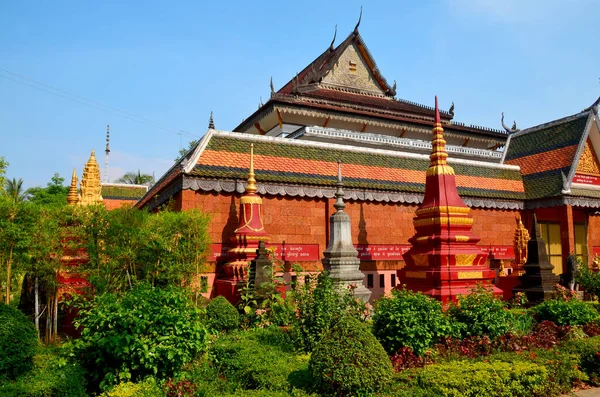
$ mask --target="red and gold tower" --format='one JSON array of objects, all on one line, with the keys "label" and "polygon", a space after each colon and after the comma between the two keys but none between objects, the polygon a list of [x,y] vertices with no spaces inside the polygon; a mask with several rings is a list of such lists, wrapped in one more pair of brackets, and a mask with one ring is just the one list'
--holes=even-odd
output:
[{"label": "red and gold tower", "polygon": [[248,181],[245,191],[240,200],[240,209],[238,226],[234,233],[232,241],[234,247],[228,250],[228,257],[229,261],[223,267],[224,274],[223,279],[217,280],[216,284],[217,290],[217,294],[225,296],[231,303],[236,303],[239,298],[238,287],[240,284],[246,282],[248,278],[248,271],[250,262],[256,257],[256,252],[260,241],[268,241],[269,237],[265,231],[262,219],[262,198],[256,193],[257,189],[254,171],[253,144],[251,144],[250,169],[249,170]]},{"label": "red and gold tower", "polygon": [[458,295],[468,294],[477,283],[489,284],[498,295],[502,292],[491,284],[496,274],[486,266],[487,254],[475,245],[480,239],[472,234],[471,230],[473,222],[469,209],[459,196],[456,186],[454,170],[446,161],[447,156],[438,107],[437,96],[435,102],[435,122],[433,130],[432,151],[430,157],[431,162],[426,174],[426,182],[424,200],[417,210],[413,222],[416,232],[409,241],[413,247],[403,255],[407,266],[398,271],[399,278],[409,289],[422,292],[444,302],[455,300]]}]

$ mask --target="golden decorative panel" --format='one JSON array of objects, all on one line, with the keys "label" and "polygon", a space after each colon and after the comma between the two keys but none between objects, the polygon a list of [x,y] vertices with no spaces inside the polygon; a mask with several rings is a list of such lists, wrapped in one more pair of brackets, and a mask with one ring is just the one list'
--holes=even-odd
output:
[{"label": "golden decorative panel", "polygon": [[416,266],[418,266],[425,267],[429,265],[428,259],[428,255],[412,255],[412,257],[414,261]]},{"label": "golden decorative panel", "polygon": [[424,272],[406,271],[406,277],[409,278],[414,278],[425,279],[426,277],[426,273]]},{"label": "golden decorative panel", "polygon": [[470,211],[470,207],[444,206],[438,206],[434,207],[431,207],[419,209],[415,212],[417,216],[433,214],[438,214],[461,215],[467,215]]},{"label": "golden decorative panel", "polygon": [[241,204],[262,204],[262,200],[260,196],[244,196],[240,198]]},{"label": "golden decorative panel", "polygon": [[386,94],[381,89],[372,75],[367,65],[353,44],[346,48],[331,71],[325,75],[321,83],[352,88],[359,90],[370,92],[374,94],[382,95]]},{"label": "golden decorative panel", "polygon": [[468,271],[464,272],[459,272],[457,273],[458,279],[472,279],[483,278],[483,272],[481,271]]},{"label": "golden decorative panel", "polygon": [[455,237],[455,241],[460,242],[466,242],[470,240],[471,239],[467,236],[456,235]]},{"label": "golden decorative panel", "polygon": [[456,262],[456,266],[472,266],[475,259],[476,259],[477,255],[478,254],[458,254],[456,255],[455,256]]},{"label": "golden decorative panel", "polygon": [[414,219],[413,223],[415,227],[427,226],[434,225],[445,224],[449,223],[451,225],[467,225],[471,226],[473,223],[473,219],[471,218],[449,217],[442,215],[437,217],[418,219]]},{"label": "golden decorative panel", "polygon": [[594,150],[591,143],[589,137],[586,142],[585,147],[581,155],[576,172],[578,173],[587,174],[600,175],[600,165],[598,159]]}]

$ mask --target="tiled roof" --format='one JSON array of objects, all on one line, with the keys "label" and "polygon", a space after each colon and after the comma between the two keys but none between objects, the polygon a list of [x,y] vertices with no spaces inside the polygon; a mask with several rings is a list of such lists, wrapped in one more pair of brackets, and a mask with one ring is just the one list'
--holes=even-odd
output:
[{"label": "tiled roof", "polygon": [[[337,172],[337,161],[342,160],[345,186],[349,188],[419,193],[423,193],[425,185],[425,173],[429,165],[429,157],[421,155],[408,155],[390,151],[349,148],[335,145],[328,145],[275,138],[268,139],[246,134],[214,133],[210,137],[196,164],[187,174],[195,177],[245,180],[247,176],[250,159],[249,150],[250,142],[254,143],[256,179],[260,182],[267,182],[331,187],[335,184]],[[525,196],[520,172],[517,168],[466,161],[455,161],[450,163],[455,170],[458,189],[461,195],[479,198],[522,200]]]},{"label": "tiled roof", "polygon": [[560,195],[563,188],[563,176],[568,177],[586,129],[590,112],[584,112],[518,132],[511,137],[506,154],[505,163],[519,165],[523,175],[523,180],[528,199],[535,199]]},{"label": "tiled roof", "polygon": [[137,200],[143,196],[147,192],[148,188],[145,186],[138,185],[116,184],[103,184],[101,192],[103,199],[122,199]]}]

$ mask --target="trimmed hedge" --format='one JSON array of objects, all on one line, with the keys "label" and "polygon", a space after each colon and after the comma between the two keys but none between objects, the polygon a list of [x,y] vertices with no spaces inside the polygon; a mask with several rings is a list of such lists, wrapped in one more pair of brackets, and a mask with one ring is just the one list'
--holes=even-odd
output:
[{"label": "trimmed hedge", "polygon": [[22,374],[30,370],[33,366],[33,360],[38,342],[37,333],[33,323],[22,313],[18,310],[5,304],[0,304],[0,380],[5,379],[13,379]]},{"label": "trimmed hedge", "polygon": [[592,321],[599,316],[598,311],[592,306],[584,302],[577,299],[565,300],[560,300],[554,299],[545,301],[531,309],[534,315],[541,321],[546,320],[551,321],[561,326],[568,325],[583,325]]},{"label": "trimmed hedge", "polygon": [[313,350],[309,363],[309,371],[312,376],[316,389],[324,394],[341,395],[363,395],[379,391],[389,383],[393,374],[391,362],[381,345],[366,326],[354,317],[344,316],[332,326]]},{"label": "trimmed hedge", "polygon": [[233,330],[239,327],[240,321],[240,316],[236,308],[223,296],[218,296],[211,300],[206,307],[207,325],[208,328],[214,331],[220,332],[225,331],[225,332]]}]

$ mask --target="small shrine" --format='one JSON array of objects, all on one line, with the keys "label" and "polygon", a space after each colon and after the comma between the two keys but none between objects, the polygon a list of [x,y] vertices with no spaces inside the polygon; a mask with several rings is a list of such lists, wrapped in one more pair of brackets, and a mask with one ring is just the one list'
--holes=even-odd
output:
[{"label": "small shrine", "polygon": [[241,284],[248,281],[248,269],[251,261],[255,258],[260,241],[268,242],[269,237],[265,231],[262,219],[262,198],[256,193],[258,189],[256,183],[254,171],[254,144],[250,144],[250,165],[245,192],[240,199],[240,204],[239,221],[238,226],[234,233],[232,240],[234,247],[227,251],[229,261],[223,267],[223,278],[216,282],[217,294],[225,296],[231,303],[236,303],[239,298],[239,293],[238,289]]},{"label": "small shrine", "polygon": [[346,206],[343,200],[344,194],[341,167],[341,162],[338,161],[338,179],[336,185],[337,188],[335,193],[336,201],[334,205],[336,212],[330,216],[330,234],[329,243],[326,249],[323,253],[324,257],[322,261],[324,269],[328,272],[338,287],[345,288],[351,286],[354,290],[354,295],[363,301],[368,302],[372,292],[363,285],[363,280],[365,276],[360,270],[360,261],[357,250],[353,244],[351,234],[351,222],[350,217],[344,210]]},{"label": "small shrine", "polygon": [[520,285],[512,290],[514,294],[521,292],[525,293],[530,304],[535,304],[552,298],[558,278],[553,272],[554,267],[549,261],[546,249],[546,243],[541,237],[536,215],[534,213],[533,218],[533,225],[532,236],[528,243],[528,256],[526,262],[523,266],[524,274],[519,277]]},{"label": "small shrine", "polygon": [[496,273],[486,265],[487,254],[476,245],[480,239],[473,235],[471,231],[473,220],[470,214],[470,209],[462,200],[457,192],[454,169],[447,162],[446,144],[440,119],[437,96],[435,102],[435,117],[430,164],[426,174],[425,197],[416,212],[413,223],[417,233],[409,240],[411,247],[403,256],[407,265],[397,273],[402,284],[406,284],[409,289],[422,292],[444,302],[455,300],[458,295],[469,294],[477,284],[487,284],[497,295],[502,292],[492,284]]}]

